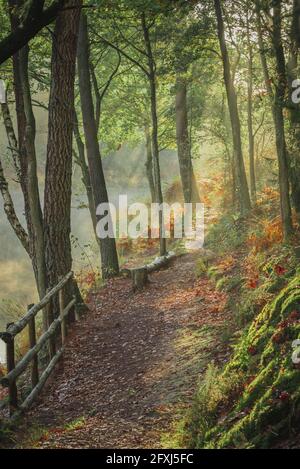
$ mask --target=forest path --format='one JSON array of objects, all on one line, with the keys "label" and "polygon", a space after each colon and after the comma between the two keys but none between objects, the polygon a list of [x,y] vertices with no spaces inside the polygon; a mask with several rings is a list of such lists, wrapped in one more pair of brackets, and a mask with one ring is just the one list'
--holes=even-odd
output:
[{"label": "forest path", "polygon": [[210,360],[225,361],[228,353],[220,343],[219,332],[229,312],[224,311],[225,297],[216,292],[211,282],[205,279],[197,279],[195,275],[195,263],[200,253],[191,253],[176,259],[169,268],[151,275],[151,282],[145,291],[133,294],[130,280],[122,278],[111,281],[101,290],[90,298],[90,311],[81,322],[74,326],[67,345],[63,361],[43,392],[35,407],[27,414],[24,426],[31,429],[17,446],[23,447],[62,448],[159,448],[176,444],[167,436],[183,413],[191,406],[198,381]]}]

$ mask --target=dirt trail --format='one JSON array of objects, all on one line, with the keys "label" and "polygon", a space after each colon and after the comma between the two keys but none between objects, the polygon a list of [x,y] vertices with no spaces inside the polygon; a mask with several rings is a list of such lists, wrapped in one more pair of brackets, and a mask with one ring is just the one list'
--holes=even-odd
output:
[{"label": "dirt trail", "polygon": [[171,445],[170,440],[164,441],[163,436],[172,429],[179,414],[191,405],[196,386],[209,360],[226,361],[227,353],[219,343],[218,330],[227,318],[228,313],[224,312],[225,297],[216,292],[208,280],[198,280],[194,277],[196,254],[188,254],[176,260],[170,268],[152,275],[150,284],[143,292],[134,294],[131,289],[131,282],[127,279],[119,279],[109,282],[107,286],[91,297],[91,310],[80,323],[76,324],[72,330],[63,362],[49,382],[38,402],[26,417],[26,427],[44,429],[32,439],[27,436],[19,446],[53,448],[160,448],[164,445]]}]

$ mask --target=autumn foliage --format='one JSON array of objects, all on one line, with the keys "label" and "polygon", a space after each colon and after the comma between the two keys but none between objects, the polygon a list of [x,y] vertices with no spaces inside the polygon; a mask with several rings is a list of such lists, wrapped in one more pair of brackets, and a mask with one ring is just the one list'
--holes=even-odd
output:
[{"label": "autumn foliage", "polygon": [[266,219],[259,222],[261,230],[258,232],[254,232],[250,234],[247,240],[248,246],[253,249],[255,253],[263,251],[268,249],[277,244],[281,243],[283,238],[282,229],[282,225],[281,221],[279,217],[271,221]]}]

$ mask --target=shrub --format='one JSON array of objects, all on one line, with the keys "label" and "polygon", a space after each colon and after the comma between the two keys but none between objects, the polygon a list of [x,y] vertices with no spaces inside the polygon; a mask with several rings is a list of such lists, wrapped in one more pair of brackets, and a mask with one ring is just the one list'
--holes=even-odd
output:
[{"label": "shrub", "polygon": [[[300,375],[298,366],[292,363],[292,341],[300,337],[300,276],[297,275],[277,296],[272,302],[268,303],[254,319],[237,344],[233,357],[222,372],[209,370],[204,386],[200,388],[196,401],[191,428],[191,440],[197,447],[214,448],[250,447],[261,448],[270,447],[278,436],[284,436],[299,424],[300,410]],[[233,390],[240,391],[234,395]]]}]

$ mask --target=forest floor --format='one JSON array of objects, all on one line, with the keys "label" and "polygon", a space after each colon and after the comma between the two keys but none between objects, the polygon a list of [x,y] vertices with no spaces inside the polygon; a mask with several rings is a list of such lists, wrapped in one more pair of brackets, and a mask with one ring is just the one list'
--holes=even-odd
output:
[{"label": "forest floor", "polygon": [[222,327],[230,321],[230,313],[226,307],[226,294],[216,291],[213,281],[205,278],[197,279],[195,266],[201,252],[193,252],[177,258],[169,268],[151,275],[151,283],[143,292],[133,293],[130,279],[120,278],[110,281],[105,286],[89,296],[89,311],[82,320],[73,326],[62,362],[44,390],[38,402],[27,415],[15,437],[15,447],[56,448],[158,448],[177,446],[172,436],[182,417],[192,407],[195,392],[208,364],[213,361],[220,366],[230,357],[230,348],[220,338]]}]

